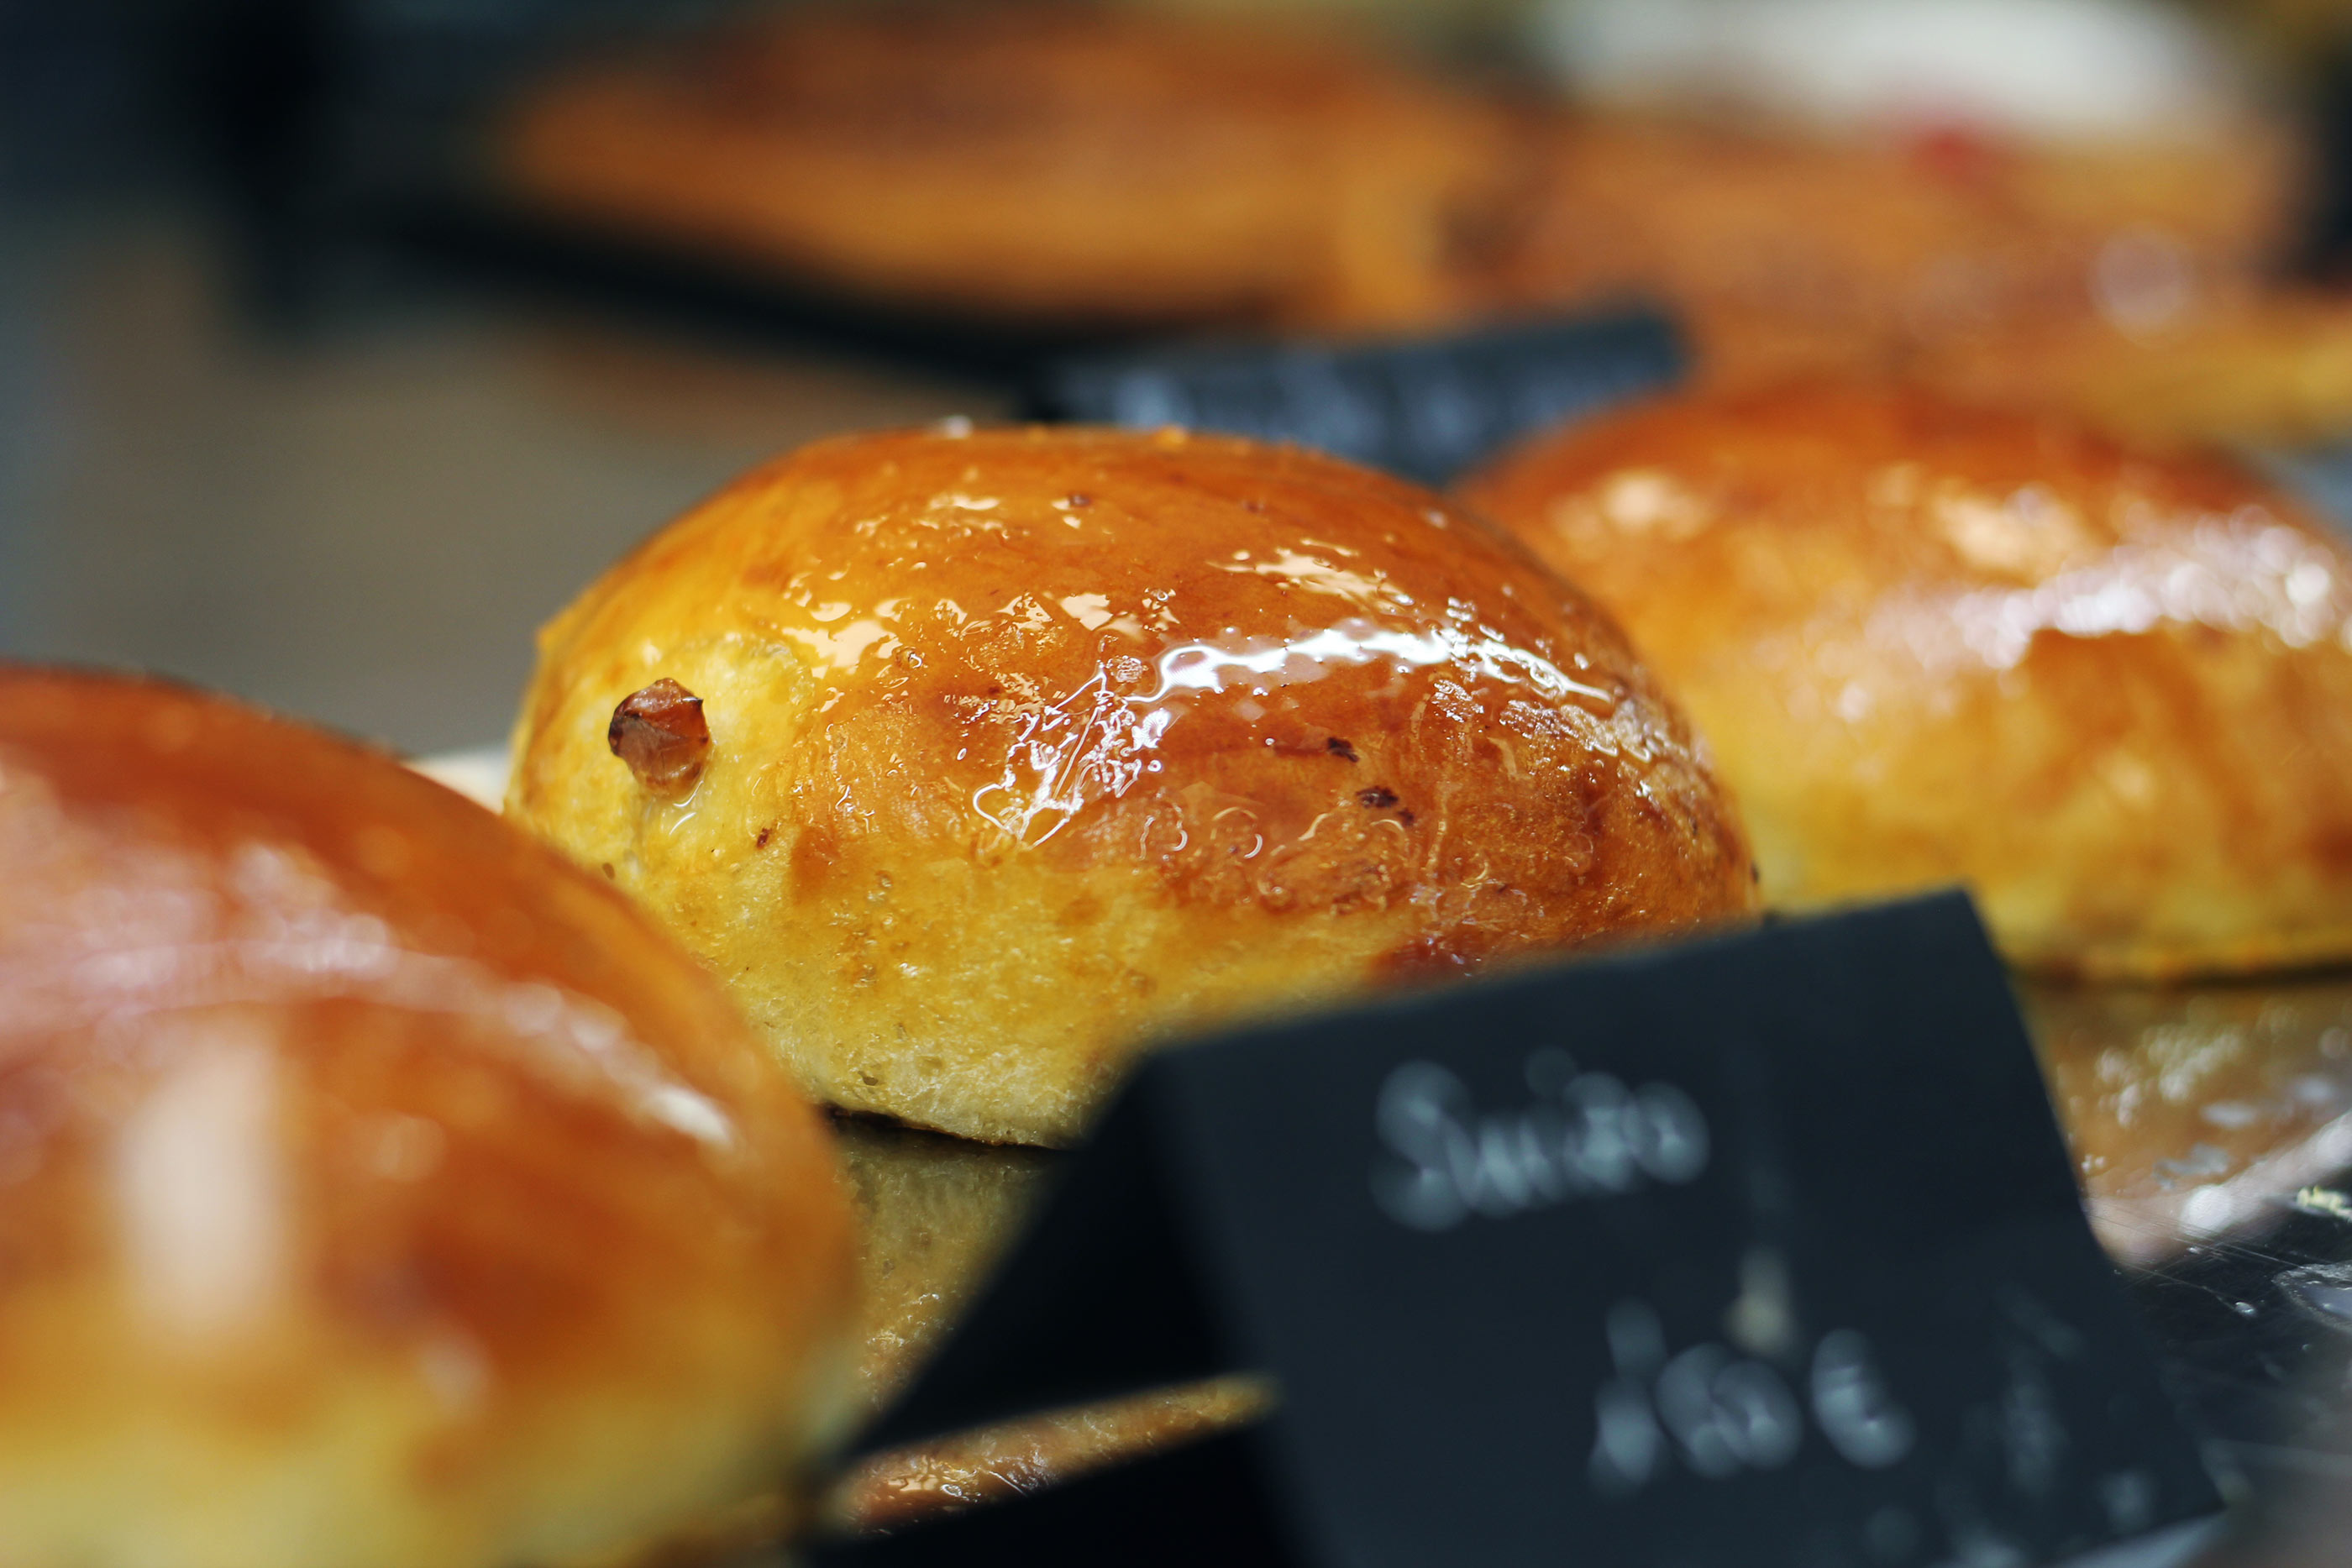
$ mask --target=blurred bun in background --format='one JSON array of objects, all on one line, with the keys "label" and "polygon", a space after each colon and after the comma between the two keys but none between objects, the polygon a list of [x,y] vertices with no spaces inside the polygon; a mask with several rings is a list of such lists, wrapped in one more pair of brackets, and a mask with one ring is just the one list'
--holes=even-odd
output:
[{"label": "blurred bun in background", "polygon": [[1958,880],[1970,883],[2003,949],[2026,965],[2100,976],[2158,977],[2340,959],[2352,954],[2352,564],[2339,540],[2293,501],[2221,460],[2138,455],[2072,425],[1954,406],[1927,395],[1822,387],[1660,402],[1530,443],[1465,482],[1463,493],[1607,606],[1691,714],[1747,813],[1768,903],[1803,907]]},{"label": "blurred bun in background", "polygon": [[481,810],[379,755],[177,686],[18,668],[0,669],[0,1555],[11,1563],[240,1568],[470,1568],[598,1559],[774,1522],[777,1488],[849,1412],[850,1214],[818,1119],[698,967],[615,894]]},{"label": "blurred bun in background", "polygon": [[[2352,311],[2332,295],[2280,288],[2308,239],[2315,149],[2222,37],[2184,11],[2122,0],[1556,0],[1529,8],[1515,61],[1483,72],[1399,40],[1320,10],[1014,0],[992,5],[823,4],[752,9],[683,39],[583,58],[526,84],[495,121],[489,183],[520,210],[589,235],[712,259],[784,287],[971,326],[1060,330],[1216,329],[1368,335],[1428,331],[1653,300],[1682,317],[1707,383],[1737,387],[1818,373],[1893,377],[2031,408],[2073,409],[2137,435],[2291,439],[2352,423],[2352,385],[2302,340],[2352,339]],[[1507,37],[1502,10],[1470,6],[1420,20]]]},{"label": "blurred bun in background", "polygon": [[[1751,899],[1745,840],[1684,723],[1608,619],[1569,587],[1432,494],[1332,458],[1228,438],[1040,428],[849,437],[814,445],[745,478],[647,541],[549,626],[519,725],[509,814],[637,897],[709,964],[816,1094],[835,1104],[991,1141],[1070,1143],[1145,1042],[1380,984],[1456,973],[1507,956],[1740,915]],[[689,777],[642,763],[642,748],[697,758]]]},{"label": "blurred bun in background", "polygon": [[[1961,401],[2081,418],[2137,444],[2193,448],[2219,444],[2262,447],[2324,445],[2342,438],[2352,417],[2352,304],[2337,294],[2309,287],[2266,287],[2255,292],[2172,313],[2141,329],[2125,330],[2103,315],[2048,323],[2038,329],[1958,336],[1920,349],[1900,374]],[[2148,254],[2160,272],[2173,265],[2158,253]]]},{"label": "blurred bun in background", "polygon": [[755,13],[673,52],[586,62],[521,99],[503,132],[502,180],[539,210],[615,233],[696,246],[877,302],[1049,326],[1250,321],[1291,326],[1436,323],[1464,314],[1465,281],[1508,162],[1500,118],[1486,105],[1321,27],[1229,15],[1192,17],[1043,0],[1007,4],[820,5]]},{"label": "blurred bun in background", "polygon": [[1505,264],[1498,290],[1526,308],[1643,294],[1671,301],[1687,319],[1705,379],[1747,384],[1796,373],[1906,371],[1922,353],[1953,341],[2003,343],[2080,321],[2114,335],[2161,333],[2250,295],[2292,241],[2293,163],[2286,142],[2257,131],[2209,142],[2047,146],[1961,127],[1873,127],[1849,133],[1732,120],[1600,114],[1554,118],[1545,132],[1542,183]]}]

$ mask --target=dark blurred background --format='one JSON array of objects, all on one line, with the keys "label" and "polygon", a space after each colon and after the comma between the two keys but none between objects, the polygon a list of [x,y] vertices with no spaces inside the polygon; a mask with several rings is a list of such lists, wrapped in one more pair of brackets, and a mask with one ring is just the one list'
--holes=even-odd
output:
[{"label": "dark blurred background", "polygon": [[[386,133],[397,110],[425,119],[526,55],[614,21],[675,22],[656,10],[530,0],[367,0],[204,5],[114,0],[72,6],[6,0],[0,20],[0,653],[152,669],[223,688],[416,751],[499,739],[528,667],[530,632],[626,544],[758,458],[832,430],[994,411],[1002,393],[977,384],[666,313],[604,308],[373,235],[350,202],[347,134]],[[346,122],[364,94],[374,122]]]}]

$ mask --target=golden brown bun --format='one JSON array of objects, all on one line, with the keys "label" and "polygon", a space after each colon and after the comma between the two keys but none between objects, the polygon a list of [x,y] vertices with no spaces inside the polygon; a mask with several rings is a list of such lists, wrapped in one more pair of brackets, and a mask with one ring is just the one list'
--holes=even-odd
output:
[{"label": "golden brown bun", "polygon": [[[1674,712],[1609,621],[1567,587],[1431,494],[1319,455],[1229,439],[1042,429],[854,437],[816,444],[747,477],[648,541],[548,627],[517,731],[509,813],[637,896],[711,966],[814,1092],[835,1103],[987,1140],[1069,1142],[1146,1040],[1398,978],[1457,972],[1498,956],[1725,917],[1748,907],[1749,865],[1738,827]],[[617,705],[667,678],[702,699],[709,751],[690,794],[646,787],[608,748]]]},{"label": "golden brown bun", "polygon": [[1964,878],[2007,951],[2024,963],[2106,976],[2237,969],[2352,956],[2352,561],[2294,503],[2220,461],[2141,456],[2070,427],[1951,406],[1919,394],[1820,388],[1657,403],[1538,440],[1466,483],[1464,493],[1610,606],[1691,713],[1746,810],[1768,902],[1801,907]]},{"label": "golden brown bun", "polygon": [[1178,19],[1099,5],[1035,4],[808,6],[738,26],[672,57],[583,66],[548,82],[520,105],[501,138],[504,183],[538,209],[671,245],[700,247],[901,305],[1059,323],[1261,318],[1309,322],[1405,324],[1453,316],[1463,250],[1504,160],[1501,120],[1490,110],[1319,35],[1234,17]]},{"label": "golden brown bun", "polygon": [[221,701],[156,684],[18,669],[0,671],[0,1559],[15,1568],[310,1568],[499,1565],[600,1559],[708,1522],[782,1477],[844,1408],[850,1218],[819,1122],[701,971],[616,894],[481,810],[383,757]]}]

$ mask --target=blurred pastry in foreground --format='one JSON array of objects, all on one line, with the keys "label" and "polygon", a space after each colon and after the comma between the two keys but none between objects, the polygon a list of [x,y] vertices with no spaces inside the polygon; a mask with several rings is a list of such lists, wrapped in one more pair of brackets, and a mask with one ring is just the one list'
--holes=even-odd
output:
[{"label": "blurred pastry in foreground", "polygon": [[760,1522],[780,1484],[848,1415],[849,1215],[818,1119],[698,967],[615,894],[488,813],[383,757],[225,702],[154,683],[0,669],[0,1554],[11,1563],[198,1568],[459,1568],[595,1560]]},{"label": "blurred pastry in foreground", "polygon": [[1315,454],[1226,438],[1043,428],[847,437],[814,445],[748,476],[647,541],[547,627],[518,727],[509,814],[637,897],[713,967],[812,1091],[835,1104],[992,1141],[1069,1143],[1147,1041],[1393,982],[1459,973],[1504,956],[1738,916],[1750,904],[1750,866],[1739,826],[1683,722],[1604,614],[1476,521],[1421,489]]},{"label": "blurred pastry in foreground", "polygon": [[1508,157],[1495,110],[1321,32],[1236,16],[1154,17],[1126,7],[1032,3],[804,6],[736,24],[671,55],[585,63],[546,81],[518,106],[500,135],[499,180],[528,208],[667,247],[700,251],[891,305],[1049,325],[1234,320],[1403,325],[1451,318]]},{"label": "blurred pastry in foreground", "polygon": [[2238,970],[2352,956],[2352,565],[2338,541],[2291,500],[2221,460],[2142,455],[2067,425],[1966,409],[1916,393],[1824,387],[1658,402],[1534,441],[1467,481],[1463,492],[1614,612],[1698,726],[1746,811],[1768,904],[1814,905],[1954,880],[1970,883],[2004,950],[2028,965],[2108,977]]}]

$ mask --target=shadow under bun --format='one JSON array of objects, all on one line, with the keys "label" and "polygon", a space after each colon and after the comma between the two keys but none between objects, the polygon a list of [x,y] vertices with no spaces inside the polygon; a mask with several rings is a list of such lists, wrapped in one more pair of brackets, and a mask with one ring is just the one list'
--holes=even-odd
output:
[{"label": "shadow under bun", "polygon": [[[866,1404],[878,1416],[940,1343],[987,1281],[1004,1248],[1017,1238],[1058,1171],[1059,1155],[1037,1149],[977,1144],[865,1118],[842,1118],[835,1126],[863,1233],[860,1384]],[[1269,1403],[1259,1379],[1230,1377],[1025,1416],[866,1457],[842,1475],[825,1500],[821,1523],[842,1532],[887,1531],[1060,1484],[1095,1469],[1258,1417]]]},{"label": "shadow under bun", "polygon": [[168,1563],[178,1568],[460,1568],[611,1558],[712,1522],[774,1485],[845,1412],[850,1215],[820,1122],[698,967],[614,893],[481,810],[378,754],[177,686],[0,666],[0,1559],[37,1568]]},{"label": "shadow under bun", "polygon": [[849,437],[814,445],[747,477],[646,542],[548,627],[517,733],[509,814],[638,897],[713,967],[814,1092],[836,1104],[991,1141],[1068,1143],[1147,1040],[1377,984],[1460,972],[1498,956],[1740,915],[1752,896],[1745,840],[1677,715],[1604,615],[1487,529],[1424,491],[1318,455],[1223,438],[1040,429]]},{"label": "shadow under bun", "polygon": [[1822,386],[1656,403],[1535,441],[1465,483],[1463,493],[1612,610],[1694,718],[1747,813],[1768,902],[1801,907],[1956,880],[1971,883],[2004,950],[2031,966],[2097,976],[2161,977],[2352,956],[2352,565],[2339,541],[2289,499],[2221,460],[2141,455],[2063,424],[1958,407],[1925,395]]}]

